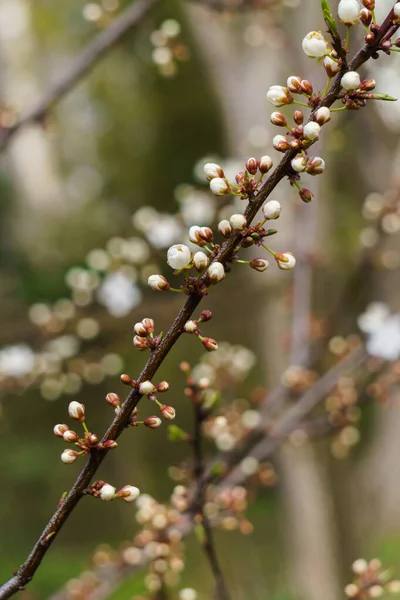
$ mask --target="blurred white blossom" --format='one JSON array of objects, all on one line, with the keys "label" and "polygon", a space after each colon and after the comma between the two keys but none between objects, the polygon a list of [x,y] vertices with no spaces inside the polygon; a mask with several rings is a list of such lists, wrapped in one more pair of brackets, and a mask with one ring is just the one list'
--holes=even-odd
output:
[{"label": "blurred white blossom", "polygon": [[10,346],[3,348],[0,352],[0,373],[12,377],[21,377],[31,372],[34,366],[35,360],[35,354],[26,344],[18,344],[16,345]]},{"label": "blurred white blossom", "polygon": [[106,307],[110,314],[116,317],[124,317],[135,307],[140,303],[142,296],[140,289],[123,273],[117,271],[106,276],[101,285],[98,292],[98,298],[100,303]]},{"label": "blurred white blossom", "polygon": [[391,314],[388,306],[383,303],[377,302],[369,305],[365,313],[361,314],[358,320],[359,327],[367,336],[366,348],[369,354],[373,356],[378,356],[386,360],[395,360],[399,358],[400,354],[400,314]]}]

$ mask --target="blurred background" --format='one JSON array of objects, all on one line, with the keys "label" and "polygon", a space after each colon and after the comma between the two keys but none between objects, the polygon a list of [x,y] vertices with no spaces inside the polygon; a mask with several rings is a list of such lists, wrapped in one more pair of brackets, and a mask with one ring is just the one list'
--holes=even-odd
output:
[{"label": "blurred background", "polygon": [[[63,493],[71,486],[81,465],[64,466],[58,457],[64,448],[52,433],[54,424],[67,420],[67,405],[73,398],[86,404],[91,430],[102,434],[112,417],[104,396],[111,391],[124,395],[119,373],[139,374],[147,356],[132,350],[132,327],[142,317],[154,317],[158,330],[166,330],[181,304],[181,296],[154,294],[145,285],[150,273],[170,274],[165,263],[166,250],[172,243],[185,242],[189,225],[207,225],[232,214],[233,203],[211,196],[201,168],[208,159],[217,160],[232,177],[250,156],[271,155],[276,163],[280,157],[272,148],[273,133],[265,93],[271,84],[284,84],[288,75],[299,74],[321,89],[325,86],[324,68],[299,51],[302,38],[311,30],[324,30],[318,0],[259,0],[251,10],[243,2],[161,1],[37,124],[21,128],[2,150],[0,181],[0,470],[3,491],[0,495],[0,577],[3,582],[22,563]],[[361,335],[357,322],[371,302],[384,302],[394,314],[400,311],[398,213],[382,223],[379,237],[372,221],[385,202],[396,202],[400,189],[400,104],[371,102],[364,111],[339,113],[326,128],[315,152],[326,160],[326,173],[306,183],[316,196],[311,204],[304,206],[295,191],[284,181],[274,195],[284,206],[273,248],[294,251],[300,264],[294,275],[272,268],[263,274],[238,269],[203,302],[215,315],[206,332],[218,340],[250,348],[253,368],[236,393],[245,398],[255,388],[274,387],[287,367],[308,360],[308,331],[330,331],[327,353],[339,354],[349,335]],[[234,531],[217,535],[222,566],[235,599],[340,599],[354,558],[377,556],[400,575],[400,416],[396,384],[383,404],[366,404],[354,435],[334,440],[291,440],[273,457],[277,485],[261,489],[247,514],[255,529],[249,537]],[[108,27],[131,4],[124,0],[54,2],[50,0],[0,0],[0,128],[6,129],[31,108],[76,60],[84,46]],[[133,506],[105,502],[82,501],[49,553],[24,598],[48,598],[87,568],[100,543],[115,549],[137,531]],[[130,483],[165,502],[174,484],[168,477],[168,467],[185,459],[185,448],[168,442],[165,427],[154,431],[137,429],[122,437],[118,451],[109,455],[98,476],[119,486]],[[178,409],[177,425],[190,428],[190,408],[183,393],[184,379],[177,366],[184,358],[195,364],[203,349],[191,336],[184,336],[165,362],[157,378],[171,382],[168,401]],[[196,588],[201,599],[211,598],[211,575],[194,539],[189,539],[182,585]],[[363,75],[376,78],[378,92],[400,96],[399,61],[386,55],[364,68]],[[129,598],[144,591],[142,574],[127,579],[110,597]],[[378,22],[392,2],[377,0]],[[353,32],[354,49],[362,42],[361,26]],[[325,367],[325,353],[320,354],[318,370]]]}]

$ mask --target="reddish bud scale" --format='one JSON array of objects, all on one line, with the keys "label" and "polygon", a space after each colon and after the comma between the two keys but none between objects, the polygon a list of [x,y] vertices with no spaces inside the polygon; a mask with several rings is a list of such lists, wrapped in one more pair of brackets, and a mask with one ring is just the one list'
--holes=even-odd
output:
[{"label": "reddish bud scale", "polygon": [[312,200],[313,196],[312,192],[306,188],[301,188],[299,191],[299,195],[302,201],[306,203],[310,202]]},{"label": "reddish bud scale", "polygon": [[91,433],[88,437],[88,443],[91,445],[96,445],[98,442],[98,436],[95,434]]},{"label": "reddish bud scale", "polygon": [[122,374],[120,377],[121,382],[126,385],[128,385],[132,387],[134,387],[136,383],[128,374]]},{"label": "reddish bud scale", "polygon": [[304,121],[304,117],[303,113],[299,110],[296,110],[294,113],[293,118],[294,122],[298,125],[302,125]]}]

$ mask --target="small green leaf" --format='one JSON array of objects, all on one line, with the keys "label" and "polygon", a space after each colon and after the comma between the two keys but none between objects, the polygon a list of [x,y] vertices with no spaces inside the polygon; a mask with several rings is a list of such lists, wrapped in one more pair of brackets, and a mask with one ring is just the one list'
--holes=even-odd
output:
[{"label": "small green leaf", "polygon": [[328,0],[321,0],[321,6],[323,14],[324,19],[328,27],[333,34],[337,35],[338,33],[336,22],[332,14],[332,13]]},{"label": "small green leaf", "polygon": [[210,475],[213,477],[217,477],[222,474],[225,468],[225,465],[223,461],[217,461],[212,467],[210,471]]},{"label": "small green leaf", "polygon": [[398,99],[394,97],[384,94],[377,93],[375,94],[371,94],[369,97],[369,99],[374,99],[388,101],[397,101]]},{"label": "small green leaf", "polygon": [[168,437],[170,441],[186,441],[191,437],[186,432],[177,426],[175,425],[170,425],[168,428]]},{"label": "small green leaf", "polygon": [[200,523],[195,526],[194,531],[197,539],[200,544],[200,545],[204,545],[205,541],[205,533],[203,525]]}]

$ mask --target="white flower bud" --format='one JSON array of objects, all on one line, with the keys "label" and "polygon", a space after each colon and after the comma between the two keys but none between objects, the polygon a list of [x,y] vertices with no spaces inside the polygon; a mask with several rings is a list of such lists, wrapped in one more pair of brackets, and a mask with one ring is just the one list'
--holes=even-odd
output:
[{"label": "white flower bud", "polygon": [[85,420],[85,406],[82,404],[78,402],[75,401],[71,401],[68,408],[68,413],[71,418],[79,422],[81,422]]},{"label": "white flower bud", "polygon": [[260,157],[259,166],[259,168],[260,172],[264,174],[268,172],[272,167],[273,166],[273,162],[271,158],[267,155]]},{"label": "white flower bud", "polygon": [[279,134],[273,137],[273,146],[276,150],[285,152],[289,147],[289,144],[285,136]]},{"label": "white flower bud", "polygon": [[279,218],[281,211],[281,205],[278,201],[272,200],[271,200],[264,205],[263,204],[262,211],[263,213],[265,218],[269,220],[273,220]]},{"label": "white flower bud", "polygon": [[323,60],[323,64],[328,76],[332,78],[335,75],[340,72],[340,66],[338,62],[338,61],[333,60],[330,56],[325,56]]},{"label": "white flower bud", "polygon": [[311,121],[305,124],[303,132],[305,138],[311,141],[317,140],[320,134],[321,128],[319,124],[313,121]]},{"label": "white flower bud", "polygon": [[291,161],[291,165],[294,171],[295,171],[299,173],[304,171],[306,167],[307,163],[307,158],[303,156],[297,156],[296,158]]},{"label": "white flower bud", "polygon": [[341,80],[341,85],[344,89],[348,91],[352,91],[358,89],[361,83],[360,77],[358,73],[354,71],[351,71],[344,74]]},{"label": "white flower bud", "polygon": [[302,89],[301,85],[302,79],[298,76],[293,75],[288,77],[287,82],[287,86],[289,90],[293,93],[298,93],[298,94],[302,93]]},{"label": "white flower bud", "polygon": [[224,178],[224,174],[223,170],[218,164],[214,163],[206,163],[204,166],[204,172],[206,176],[207,180],[211,181],[212,179],[217,178]]},{"label": "white flower bud", "polygon": [[194,254],[193,260],[193,264],[195,268],[199,271],[200,271],[208,267],[210,261],[207,255],[203,252],[199,251]]},{"label": "white flower bud", "polygon": [[155,274],[148,277],[148,284],[153,290],[158,291],[165,291],[169,290],[170,286],[170,285],[164,276],[157,274]]},{"label": "white flower bud", "polygon": [[186,322],[184,326],[184,331],[188,333],[194,333],[198,328],[196,321],[192,320],[190,320]]},{"label": "white flower bud", "polygon": [[331,115],[330,111],[328,107],[320,107],[316,112],[314,116],[315,121],[320,125],[322,125],[326,123],[331,119]]},{"label": "white flower bud", "polygon": [[142,322],[139,322],[134,325],[134,333],[139,336],[146,337],[148,333],[147,329],[146,328]]},{"label": "white flower bud", "polygon": [[366,560],[364,559],[357,559],[357,560],[353,562],[352,567],[353,572],[358,575],[364,574],[368,569],[368,564]]},{"label": "white flower bud", "polygon": [[232,227],[228,220],[222,220],[218,225],[218,230],[220,234],[224,237],[228,237],[230,234],[232,230]]},{"label": "white flower bud", "polygon": [[286,252],[282,253],[278,253],[275,255],[275,259],[279,268],[282,270],[291,270],[295,267],[296,263],[296,260],[294,256],[291,252]]},{"label": "white flower bud", "polygon": [[369,596],[372,598],[378,598],[382,596],[384,592],[384,590],[382,586],[378,585],[374,585],[369,588]]},{"label": "white flower bud", "polygon": [[400,19],[400,2],[397,2],[394,6],[393,8],[394,14],[397,19]]},{"label": "white flower bud", "polygon": [[118,496],[120,496],[124,501],[129,502],[127,503],[132,502],[138,498],[140,494],[140,492],[139,488],[130,485],[126,485],[118,492]]},{"label": "white flower bud", "polygon": [[307,173],[314,176],[323,173],[325,169],[325,162],[322,158],[318,157],[312,157],[307,161],[307,165],[306,169]]},{"label": "white flower bud", "polygon": [[74,450],[70,449],[65,449],[61,455],[61,459],[63,463],[68,464],[75,462],[78,457],[78,452]]},{"label": "white flower bud", "polygon": [[70,443],[74,443],[78,441],[79,437],[76,432],[75,432],[71,430],[68,430],[64,432],[63,437],[64,441],[66,441]]},{"label": "white flower bud", "polygon": [[113,500],[116,492],[116,488],[106,483],[102,486],[100,494],[100,498],[105,501],[109,501]]},{"label": "white flower bud", "polygon": [[241,214],[235,214],[230,217],[230,223],[234,229],[241,230],[245,229],[247,225],[247,220],[245,216]]},{"label": "white flower bud", "polygon": [[215,177],[217,178],[213,178],[210,182],[210,187],[211,191],[214,195],[219,196],[225,195],[230,193],[230,186],[228,182],[225,178]]},{"label": "white flower bud", "polygon": [[274,85],[269,88],[267,94],[267,98],[274,106],[279,107],[293,102],[293,99],[288,88],[278,85]]},{"label": "white flower bud", "polygon": [[321,58],[328,54],[330,50],[327,40],[324,37],[321,32],[313,31],[306,35],[302,42],[302,48],[306,55],[312,58]]},{"label": "white flower bud", "polygon": [[207,275],[209,279],[212,283],[216,283],[222,280],[225,276],[225,272],[223,264],[217,261],[214,261],[210,266],[207,271]]},{"label": "white flower bud", "polygon": [[58,424],[54,426],[53,430],[54,434],[58,437],[63,438],[64,433],[69,430],[69,427],[65,424]]},{"label": "white flower bud", "polygon": [[268,260],[261,258],[254,258],[250,263],[250,267],[257,271],[262,272],[263,272],[267,269],[268,269],[270,264]]},{"label": "white flower bud", "polygon": [[344,24],[349,25],[354,24],[358,19],[360,14],[361,8],[359,4],[358,0],[340,0],[338,7],[338,14],[339,18]]},{"label": "white flower bud", "polygon": [[147,381],[142,382],[139,387],[139,390],[140,394],[147,396],[148,395],[154,393],[156,389],[154,385],[153,385],[151,381],[147,380]]},{"label": "white flower bud", "polygon": [[190,227],[188,237],[191,242],[197,245],[201,246],[205,244],[205,240],[202,239],[199,235],[199,233],[201,229],[201,227],[196,225],[194,225]]},{"label": "white flower bud", "polygon": [[168,249],[167,256],[167,262],[173,269],[177,270],[181,270],[185,268],[190,264],[192,255],[190,249],[185,245],[181,244],[177,244],[172,246]]},{"label": "white flower bud", "polygon": [[355,597],[359,594],[360,590],[357,585],[356,585],[352,583],[346,586],[344,590],[346,595],[350,598],[354,598]]}]

